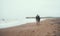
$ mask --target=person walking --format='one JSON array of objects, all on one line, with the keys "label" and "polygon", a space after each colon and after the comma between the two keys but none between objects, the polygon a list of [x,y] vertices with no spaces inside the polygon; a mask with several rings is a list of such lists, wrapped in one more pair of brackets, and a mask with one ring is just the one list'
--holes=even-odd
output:
[{"label": "person walking", "polygon": [[40,24],[40,16],[38,14],[36,17],[36,24]]}]

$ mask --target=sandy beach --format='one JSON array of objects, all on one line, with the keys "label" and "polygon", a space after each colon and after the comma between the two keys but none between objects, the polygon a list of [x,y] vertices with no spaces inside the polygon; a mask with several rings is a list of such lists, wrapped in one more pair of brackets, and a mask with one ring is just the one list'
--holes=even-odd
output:
[{"label": "sandy beach", "polygon": [[60,36],[60,19],[47,19],[43,21],[42,20],[38,26],[36,23],[37,22],[27,23],[23,25],[21,25],[14,27],[7,28],[3,29],[0,29],[0,36]]}]

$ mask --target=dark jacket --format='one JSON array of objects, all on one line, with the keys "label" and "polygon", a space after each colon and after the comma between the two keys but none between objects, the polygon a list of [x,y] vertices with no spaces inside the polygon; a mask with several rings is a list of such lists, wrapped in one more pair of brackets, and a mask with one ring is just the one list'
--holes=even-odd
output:
[{"label": "dark jacket", "polygon": [[35,21],[40,22],[40,18],[37,14],[36,19],[37,20]]}]

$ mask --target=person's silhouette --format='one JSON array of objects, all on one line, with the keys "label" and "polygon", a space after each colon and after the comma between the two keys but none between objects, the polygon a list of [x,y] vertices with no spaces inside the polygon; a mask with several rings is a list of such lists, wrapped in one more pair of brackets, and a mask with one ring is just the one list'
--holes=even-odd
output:
[{"label": "person's silhouette", "polygon": [[38,15],[37,14],[36,19],[37,25],[40,21],[40,16]]}]

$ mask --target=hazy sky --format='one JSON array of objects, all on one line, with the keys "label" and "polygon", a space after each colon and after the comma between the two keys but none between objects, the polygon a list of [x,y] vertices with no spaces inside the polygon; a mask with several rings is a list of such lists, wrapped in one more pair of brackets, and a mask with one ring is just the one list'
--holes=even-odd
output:
[{"label": "hazy sky", "polygon": [[[11,27],[11,26],[14,26],[14,25],[16,26],[16,25],[19,25],[24,23],[27,23],[27,22],[34,22],[35,21],[35,19],[30,19],[30,20],[27,20],[25,17],[27,17],[27,16],[36,16],[38,13],[40,16],[56,16],[57,17],[59,16],[60,17],[60,0],[0,0],[0,18],[2,18],[3,19],[4,18],[4,19],[17,19],[18,18],[19,21],[18,22],[19,22],[19,24],[16,24],[15,22],[12,22],[12,23],[10,22],[10,23],[3,24],[3,22],[7,22],[7,21],[3,21],[2,23],[0,22],[0,28],[4,28],[9,26]],[[20,19],[20,20],[19,19]],[[9,21],[8,21],[9,22]],[[11,24],[10,24],[11,23]]]},{"label": "hazy sky", "polygon": [[10,18],[20,18],[18,19],[28,16],[36,16],[36,14],[39,14],[41,16],[60,16],[60,0],[0,0],[0,5],[1,3],[0,8],[0,18],[7,18],[5,19]]}]

